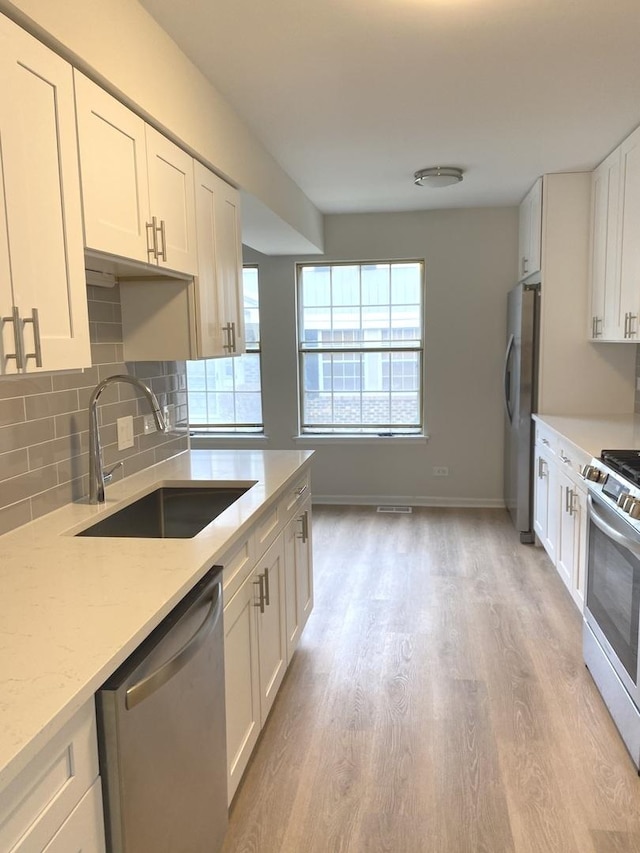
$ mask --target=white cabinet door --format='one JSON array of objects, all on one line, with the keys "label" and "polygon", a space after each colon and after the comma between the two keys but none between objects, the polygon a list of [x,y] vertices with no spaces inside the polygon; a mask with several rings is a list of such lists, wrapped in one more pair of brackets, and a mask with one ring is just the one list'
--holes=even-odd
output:
[{"label": "white cabinet door", "polygon": [[536,445],[535,460],[535,468],[536,476],[534,498],[534,530],[555,566],[557,559],[558,528],[560,519],[559,512],[561,496],[557,465],[554,458],[539,445]]},{"label": "white cabinet door", "polygon": [[538,179],[520,205],[519,218],[519,279],[523,280],[534,274],[539,273],[541,268],[541,242],[542,220],[542,179]]},{"label": "white cabinet door", "polygon": [[556,567],[564,583],[571,593],[573,586],[574,565],[577,557],[578,548],[577,537],[577,529],[575,515],[575,492],[573,482],[560,470],[558,476],[558,484],[560,492],[560,516],[558,524],[557,551]]},{"label": "white cabinet door", "polygon": [[624,341],[624,326],[621,322],[619,263],[620,169],[621,161],[619,147],[592,173],[592,221],[591,244],[591,318],[590,335],[593,340]]},{"label": "white cabinet door", "polygon": [[147,221],[149,208],[144,121],[121,103],[76,70],[74,74],[76,96],[79,146],[82,182],[85,242],[87,248],[148,263],[153,260],[148,251]]},{"label": "white cabinet door", "polygon": [[241,779],[259,735],[261,722],[257,625],[256,616],[257,595],[256,578],[252,572],[224,609],[225,649],[225,681],[226,727],[228,774],[228,799],[230,803]]},{"label": "white cabinet door", "polygon": [[193,159],[187,153],[149,126],[138,116],[94,83],[76,71],[75,79],[86,249],[154,265],[193,275],[197,269]]},{"label": "white cabinet door", "polygon": [[217,276],[222,295],[225,323],[230,324],[230,339],[231,355],[242,354],[245,350],[244,313],[243,305],[241,228],[239,202],[239,193],[222,180],[215,197],[216,217]]},{"label": "white cabinet door", "polygon": [[261,581],[262,605],[258,609],[258,631],[261,719],[263,725],[272,706],[286,670],[287,656],[285,603],[285,581],[283,535],[279,535],[257,564],[255,573],[257,581]]},{"label": "white cabinet door", "polygon": [[193,164],[192,157],[147,124],[146,129],[146,146],[149,193],[149,210],[157,242],[158,265],[190,274],[197,273],[197,256]]},{"label": "white cabinet door", "polygon": [[635,341],[639,339],[640,276],[640,129],[632,134],[621,146],[621,182],[622,186],[620,236],[620,311],[619,324],[622,330],[623,339]]},{"label": "white cabinet door", "polygon": [[72,71],[70,65],[4,17],[0,16],[0,141],[2,208],[0,215],[1,317],[14,319],[2,321],[1,373],[79,368],[91,365],[85,278]]},{"label": "white cabinet door", "polygon": [[244,351],[241,236],[238,204],[239,194],[232,188],[200,163],[195,162],[196,213],[198,246],[198,268],[196,309],[199,357],[212,357],[238,354]]},{"label": "white cabinet door", "polygon": [[68,818],[48,845],[44,848],[43,853],[105,853],[105,836],[103,810],[100,780],[97,780]]}]

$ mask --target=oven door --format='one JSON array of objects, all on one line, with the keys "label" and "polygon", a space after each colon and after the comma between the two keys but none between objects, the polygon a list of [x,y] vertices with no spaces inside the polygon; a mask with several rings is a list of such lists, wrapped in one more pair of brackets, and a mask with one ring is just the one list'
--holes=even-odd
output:
[{"label": "oven door", "polygon": [[637,707],[640,707],[640,695],[638,673],[638,652],[640,624],[640,535],[613,509],[591,492],[588,499],[589,517],[587,585],[585,607],[585,619]]}]

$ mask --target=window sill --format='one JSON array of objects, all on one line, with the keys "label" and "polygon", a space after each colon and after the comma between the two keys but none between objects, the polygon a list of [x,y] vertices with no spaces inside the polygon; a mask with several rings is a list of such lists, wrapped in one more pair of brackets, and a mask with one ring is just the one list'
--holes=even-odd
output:
[{"label": "window sill", "polygon": [[246,435],[231,433],[210,435],[202,433],[198,434],[191,433],[190,436],[190,445],[191,449],[206,449],[219,444],[224,443],[228,445],[232,443],[244,446],[261,446],[269,440],[267,434],[244,434]]},{"label": "window sill", "polygon": [[391,436],[341,435],[332,436],[328,435],[321,435],[313,436],[304,434],[293,436],[293,440],[298,444],[302,445],[313,446],[323,444],[395,444],[426,444],[430,437],[426,434],[412,436],[404,435]]}]

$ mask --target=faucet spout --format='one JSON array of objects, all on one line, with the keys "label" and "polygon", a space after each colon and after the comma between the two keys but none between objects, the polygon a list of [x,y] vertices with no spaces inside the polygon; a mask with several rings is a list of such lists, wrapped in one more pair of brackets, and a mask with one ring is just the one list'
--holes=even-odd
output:
[{"label": "faucet spout", "polygon": [[132,376],[123,374],[108,376],[96,386],[91,396],[89,404],[89,502],[93,504],[104,503],[105,499],[104,485],[107,478],[104,471],[97,413],[97,403],[102,393],[108,386],[117,382],[123,382],[134,386],[141,392],[147,401],[151,410],[157,430],[161,432],[167,432],[166,423],[156,396],[146,383]]}]

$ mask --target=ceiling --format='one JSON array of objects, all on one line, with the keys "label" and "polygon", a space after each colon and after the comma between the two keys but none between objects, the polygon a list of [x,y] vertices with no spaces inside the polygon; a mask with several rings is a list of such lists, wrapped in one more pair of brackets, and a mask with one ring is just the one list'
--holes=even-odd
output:
[{"label": "ceiling", "polygon": [[[213,83],[290,176],[323,213],[396,211],[517,204],[538,175],[546,172],[590,170],[640,122],[640,2],[632,0],[374,0],[141,0],[142,4]],[[455,165],[466,172],[462,184],[438,190],[413,186],[413,172],[432,165]]]}]

